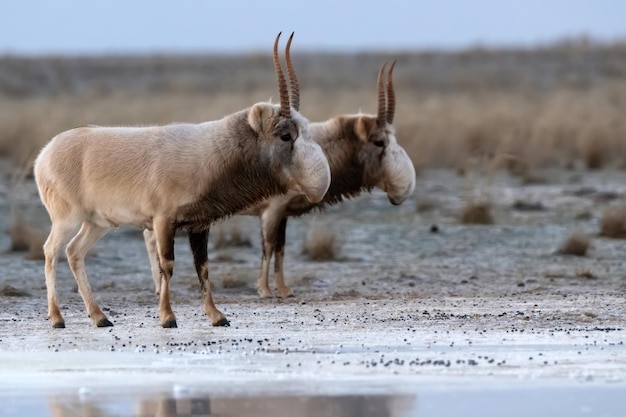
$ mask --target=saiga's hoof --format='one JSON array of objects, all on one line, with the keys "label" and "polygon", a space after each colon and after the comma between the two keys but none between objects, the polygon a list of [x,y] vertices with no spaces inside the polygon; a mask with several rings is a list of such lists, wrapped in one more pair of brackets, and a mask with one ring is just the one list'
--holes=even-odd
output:
[{"label": "saiga's hoof", "polygon": [[168,320],[161,326],[164,328],[177,328],[177,324],[176,320]]},{"label": "saiga's hoof", "polygon": [[225,327],[230,326],[230,322],[224,317],[223,317],[215,323],[213,323],[213,326],[217,326],[216,327],[220,326]]},{"label": "saiga's hoof", "polygon": [[96,323],[97,327],[109,327],[113,326],[113,323],[106,318],[106,317],[101,319]]}]

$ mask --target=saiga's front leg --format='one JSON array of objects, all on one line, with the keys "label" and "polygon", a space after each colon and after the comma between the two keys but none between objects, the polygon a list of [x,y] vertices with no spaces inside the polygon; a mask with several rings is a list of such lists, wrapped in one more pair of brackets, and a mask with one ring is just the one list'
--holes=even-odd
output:
[{"label": "saiga's front leg", "polygon": [[101,227],[91,222],[85,221],[77,235],[71,240],[67,247],[66,252],[69,264],[77,283],[79,293],[83,300],[89,316],[98,327],[107,327],[113,325],[102,311],[97,303],[86,275],[84,259],[90,247],[108,232],[109,228],[105,227]]},{"label": "saiga's front leg", "polygon": [[170,281],[173,273],[174,261],[174,240],[175,230],[174,223],[167,219],[155,219],[153,228],[156,241],[159,262],[161,271],[159,309],[159,314],[162,326],[165,328],[176,328],[177,325],[175,316],[171,308],[169,291],[170,287]]},{"label": "saiga's front leg", "polygon": [[209,231],[208,229],[200,232],[196,232],[188,231],[188,237],[194,260],[194,262],[201,288],[203,303],[203,308],[206,315],[210,317],[211,321],[214,326],[228,326],[229,322],[222,313],[218,310],[214,304],[212,297],[208,271],[208,255],[207,251]]}]

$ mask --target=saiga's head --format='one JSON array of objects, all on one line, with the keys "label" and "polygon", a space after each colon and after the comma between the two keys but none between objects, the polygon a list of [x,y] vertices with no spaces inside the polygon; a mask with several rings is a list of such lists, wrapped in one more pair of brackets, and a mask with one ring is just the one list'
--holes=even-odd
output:
[{"label": "saiga's head", "polygon": [[391,203],[395,205],[402,204],[412,193],[415,187],[415,170],[412,162],[404,150],[397,142],[393,125],[395,109],[395,96],[392,79],[392,73],[395,65],[395,60],[390,67],[386,82],[386,93],[384,79],[386,63],[382,65],[379,71],[377,80],[378,94],[378,112],[377,116],[365,115],[356,115],[353,128],[360,145],[359,159],[365,168],[366,181],[380,188],[386,192]]},{"label": "saiga's head", "polygon": [[262,148],[262,153],[268,156],[270,166],[273,174],[278,181],[289,189],[304,194],[308,200],[314,203],[319,202],[324,196],[330,185],[330,169],[324,153],[321,148],[312,138],[308,130],[308,120],[299,113],[299,90],[297,80],[290,57],[290,49],[293,33],[290,37],[286,47],[285,58],[291,86],[291,99],[280,63],[277,50],[280,34],[275,39],[273,56],[277,75],[280,97],[280,106],[268,103],[257,103],[250,110],[248,117],[248,123],[257,135],[259,144]]}]

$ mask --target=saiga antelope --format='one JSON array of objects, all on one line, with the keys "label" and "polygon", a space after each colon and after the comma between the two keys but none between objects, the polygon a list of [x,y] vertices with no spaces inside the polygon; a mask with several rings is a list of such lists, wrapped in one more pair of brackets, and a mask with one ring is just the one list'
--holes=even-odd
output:
[{"label": "saiga antelope", "polygon": [[[272,297],[268,282],[271,257],[275,254],[275,267],[274,284],[280,296],[284,298],[293,294],[284,281],[283,265],[286,239],[287,217],[297,216],[335,204],[376,187],[385,191],[391,203],[395,205],[402,204],[412,193],[415,187],[415,169],[404,149],[397,143],[393,123],[395,112],[395,96],[392,77],[395,61],[390,67],[385,84],[384,77],[386,64],[382,65],[377,76],[378,99],[378,115],[358,114],[337,116],[321,123],[309,123],[309,130],[314,140],[319,143],[328,159],[332,177],[329,189],[321,201],[312,202],[296,191],[291,191],[284,195],[271,197],[239,214],[259,215],[261,225],[262,251],[261,269],[257,282],[260,298]],[[156,244],[152,232],[145,230],[144,236],[150,260],[153,279],[158,293],[160,278],[156,254]],[[289,65],[291,81],[295,80],[295,73]],[[298,109],[297,103],[293,108]]]},{"label": "saiga antelope", "polygon": [[[330,169],[325,155],[308,131],[308,122],[298,111],[299,92],[292,78],[292,106],[277,51],[280,34],[275,39],[273,54],[280,95],[280,105],[262,102],[218,120],[195,124],[175,124],[151,127],[81,127],[58,134],[45,146],[35,161],[34,171],[39,193],[52,221],[51,232],[44,245],[46,282],[48,297],[48,313],[54,328],[66,326],[57,303],[56,266],[61,249],[67,244],[67,257],[89,316],[98,327],[113,325],[98,306],[86,276],[84,258],[89,248],[112,228],[121,225],[135,225],[153,231],[160,273],[159,290],[159,314],[162,327],[177,327],[176,319],[170,305],[169,289],[174,265],[174,233],[179,228],[186,229],[203,295],[203,307],[213,325],[225,325],[229,322],[213,303],[208,273],[207,246],[210,223],[239,212],[267,198],[290,191],[302,193],[312,202],[320,202],[330,185]],[[288,59],[290,41],[285,52]]]}]

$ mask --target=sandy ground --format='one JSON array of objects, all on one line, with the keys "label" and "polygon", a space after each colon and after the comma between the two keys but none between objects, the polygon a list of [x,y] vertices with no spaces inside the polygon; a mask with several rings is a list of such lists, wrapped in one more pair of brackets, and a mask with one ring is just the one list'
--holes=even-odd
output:
[{"label": "sandy ground", "polygon": [[[1,253],[0,287],[10,286],[24,293],[19,296],[0,295],[0,399],[5,406],[0,415],[76,415],[78,404],[95,406],[101,415],[158,415],[158,399],[196,399],[194,415],[210,415],[198,411],[198,399],[212,398],[213,415],[254,415],[236,408],[228,398],[247,397],[257,415],[353,415],[348,410],[362,409],[357,415],[439,416],[481,411],[481,415],[496,415],[510,407],[510,415],[626,415],[622,394],[626,391],[625,305],[626,275],[626,242],[596,237],[599,219],[606,206],[623,203],[626,196],[626,172],[545,171],[546,184],[525,186],[507,175],[498,176],[490,190],[496,223],[489,226],[464,226],[456,219],[464,197],[464,181],[449,170],[421,172],[415,195],[402,206],[392,207],[378,191],[319,214],[289,221],[285,279],[297,295],[289,299],[258,300],[254,285],[261,255],[256,218],[242,217],[231,219],[251,239],[252,246],[210,250],[215,302],[231,321],[231,327],[214,328],[202,313],[197,283],[185,237],[177,238],[172,304],[178,320],[178,329],[161,329],[145,249],[138,230],[115,229],[95,246],[86,266],[97,297],[115,327],[98,329],[89,321],[66,262],[59,267],[59,294],[67,329],[52,329],[47,321],[43,263],[24,259],[24,253]],[[304,236],[311,227],[334,229],[342,244],[340,261],[320,263],[308,260],[300,253]],[[564,238],[575,230],[592,236],[592,247],[587,257],[566,256],[555,253]],[[9,225],[9,182],[0,183],[0,226],[4,231]],[[19,210],[34,220],[41,212],[29,183]],[[317,396],[337,400],[336,412],[321,413],[315,403]],[[269,396],[290,412],[262,411]],[[514,202],[541,203],[541,210],[514,210]],[[8,235],[1,234],[0,249],[9,248]],[[427,202],[432,209],[418,213],[415,205]],[[301,399],[298,413],[290,402],[293,395]],[[241,281],[237,288],[222,288],[224,282]],[[172,410],[168,415],[191,415]]]}]

